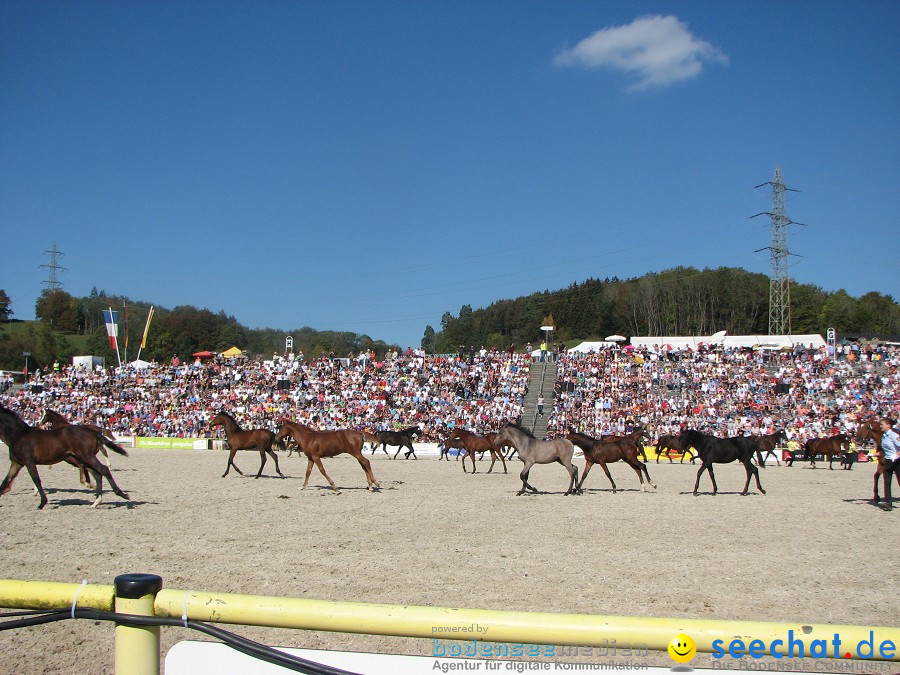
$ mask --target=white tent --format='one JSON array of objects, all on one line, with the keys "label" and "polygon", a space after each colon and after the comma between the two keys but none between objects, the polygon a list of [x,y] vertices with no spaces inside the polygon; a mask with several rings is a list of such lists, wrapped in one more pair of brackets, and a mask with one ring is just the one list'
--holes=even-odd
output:
[{"label": "white tent", "polygon": [[707,346],[719,344],[728,349],[747,347],[751,348],[761,346],[780,348],[800,345],[806,348],[816,349],[826,345],[825,341],[821,335],[815,334],[787,335],[756,335],[734,336],[715,334],[711,336],[688,336],[631,337],[631,344],[636,347],[657,348],[666,344],[671,345],[676,350],[687,348],[694,350],[701,346]]},{"label": "white tent", "polygon": [[149,368],[151,365],[151,363],[140,359],[137,359],[127,364],[137,370],[143,370]]},{"label": "white tent", "polygon": [[585,341],[576,346],[568,349],[567,351],[571,353],[586,353],[595,352],[605,348],[616,347],[616,342],[610,341]]}]

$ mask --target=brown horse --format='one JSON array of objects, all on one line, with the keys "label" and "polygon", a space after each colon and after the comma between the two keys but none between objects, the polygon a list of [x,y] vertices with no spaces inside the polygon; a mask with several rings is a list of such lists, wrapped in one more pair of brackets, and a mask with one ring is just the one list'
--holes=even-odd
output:
[{"label": "brown horse", "polygon": [[227,476],[232,466],[240,475],[244,475],[233,461],[238,450],[251,449],[257,449],[261,458],[261,465],[255,478],[259,478],[266,463],[266,455],[271,456],[275,463],[278,476],[284,477],[280,470],[277,456],[272,449],[276,434],[266,429],[256,429],[242,430],[234,418],[226,412],[220,412],[211,419],[209,424],[210,428],[220,425],[224,427],[227,442],[230,452],[225,472],[222,477]]},{"label": "brown horse", "polygon": [[[61,414],[47,408],[39,423],[40,425],[48,424],[50,429],[58,428],[71,425],[71,423]],[[111,441],[115,442],[113,434],[108,430],[92,424],[83,424],[79,425],[99,433]],[[91,477],[89,472],[86,468],[80,467],[79,471],[81,483],[89,487],[92,487]],[[101,446],[100,451],[103,455],[105,459],[100,459],[98,456],[98,460],[110,468],[109,456],[105,446]]]},{"label": "brown horse", "polygon": [[582,487],[587,475],[594,464],[599,464],[609,480],[615,494],[617,489],[606,464],[622,460],[637,473],[641,486],[641,491],[645,492],[644,475],[651,487],[656,488],[649,476],[646,465],[638,460],[638,445],[631,440],[605,441],[588,436],[570,429],[566,438],[583,450],[586,465],[576,489],[579,493],[583,492]]},{"label": "brown horse", "polygon": [[640,425],[627,434],[621,435],[601,435],[599,440],[603,442],[616,442],[622,440],[629,442],[634,443],[637,449],[638,454],[647,462],[647,459],[643,444],[643,439],[652,442],[650,434],[646,429],[646,425]]},{"label": "brown horse", "polygon": [[455,428],[443,444],[445,448],[458,448],[466,451],[462,459],[462,467],[466,473],[466,459],[471,458],[473,469],[473,475],[476,471],[475,458],[475,452],[491,452],[492,461],[487,473],[491,473],[495,463],[499,457],[504,469],[504,473],[508,473],[503,452],[498,448],[494,448],[494,441],[497,436],[496,432],[481,436],[462,428]]},{"label": "brown horse", "polygon": [[96,455],[101,445],[127,457],[127,451],[95,431],[79,426],[70,426],[49,430],[45,430],[31,427],[14,412],[0,405],[0,437],[9,448],[10,467],[7,475],[0,485],[0,495],[7,494],[22,467],[26,467],[40,495],[39,509],[43,508],[48,502],[37,469],[37,465],[48,465],[66,461],[81,469],[91,470],[96,480],[95,499],[91,507],[97,507],[102,501],[102,479],[106,476],[115,493],[124,499],[130,499],[116,484],[109,469],[97,460]]},{"label": "brown horse", "polygon": [[674,450],[682,455],[679,463],[683,463],[685,454],[690,453],[690,462],[694,463],[697,455],[691,450],[690,446],[685,447],[684,443],[679,435],[663,435],[659,437],[656,446],[656,463],[659,463],[659,459],[662,455],[662,451],[665,451],[665,456],[668,458],[670,463],[674,463],[668,450]]},{"label": "brown horse", "polygon": [[[804,446],[804,452],[803,461],[809,460],[811,464],[811,468],[815,469],[815,457],[820,454],[827,458],[829,463],[829,469],[833,470],[832,464],[835,456],[850,451],[850,439],[849,435],[841,433],[827,438],[814,438],[807,440]],[[793,463],[793,457],[787,462],[790,467]]]},{"label": "brown horse", "polygon": [[[884,457],[884,453],[881,447],[881,442],[883,434],[878,418],[861,422],[857,429],[856,435],[856,439],[861,442],[872,440],[875,445],[874,457],[875,461],[875,470],[873,484],[873,499],[876,504],[880,501],[880,497],[878,489],[879,478],[884,474],[885,469],[882,461]],[[896,478],[900,487],[900,476]]]},{"label": "brown horse", "polygon": [[373,474],[369,460],[363,456],[364,433],[355,430],[347,429],[332,431],[317,431],[305,425],[282,419],[280,428],[274,440],[278,441],[291,436],[299,445],[309,460],[302,489],[307,487],[314,463],[336,494],[339,489],[325,471],[321,461],[322,457],[333,457],[346,452],[356,458],[366,475],[368,485],[367,489],[371,491],[380,487]]},{"label": "brown horse", "polygon": [[757,454],[758,463],[763,466],[767,457],[771,454],[776,460],[776,465],[781,466],[775,449],[778,444],[779,440],[787,441],[786,432],[782,429],[770,434],[750,437],[756,440],[759,451]]}]

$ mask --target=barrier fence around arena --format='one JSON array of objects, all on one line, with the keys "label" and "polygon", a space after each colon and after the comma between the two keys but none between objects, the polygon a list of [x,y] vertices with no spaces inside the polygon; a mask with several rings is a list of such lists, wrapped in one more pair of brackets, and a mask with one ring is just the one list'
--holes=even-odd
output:
[{"label": "barrier fence around arena", "polygon": [[[886,656],[877,647],[888,642],[900,649],[900,628],[845,625],[643,617],[629,617],[359,603],[169,589],[162,589],[162,579],[154,575],[133,574],[117,576],[115,586],[0,579],[0,607],[45,610],[87,608],[161,618],[257,626],[403,637],[544,645],[602,647],[611,643],[641,645],[653,651],[666,651],[671,640],[682,632],[693,638],[698,652],[714,653],[714,641],[723,641],[725,648],[736,638],[747,644],[758,639],[765,647],[762,654],[771,655],[770,648],[774,641],[787,641],[789,633],[809,646],[818,639],[828,645],[822,658],[865,658],[852,650],[861,642],[874,642],[872,660],[900,661],[896,648]],[[159,673],[159,627],[128,626],[121,622],[115,626],[116,674]],[[833,639],[838,636],[844,648],[835,654]]]}]

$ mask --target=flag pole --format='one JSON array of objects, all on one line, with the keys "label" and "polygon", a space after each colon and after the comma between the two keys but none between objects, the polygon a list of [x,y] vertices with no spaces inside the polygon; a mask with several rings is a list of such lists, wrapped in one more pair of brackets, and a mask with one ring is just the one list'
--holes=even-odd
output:
[{"label": "flag pole", "polygon": [[127,365],[128,333],[127,307],[123,302],[123,321],[124,343],[124,356],[125,362]]},{"label": "flag pole", "polygon": [[118,322],[115,320],[117,318],[110,305],[109,310],[109,315],[112,321],[113,319],[112,325],[113,337],[115,337],[115,344],[118,364],[121,368],[122,362],[118,342]]},{"label": "flag pole", "polygon": [[146,345],[147,338],[149,330],[150,323],[154,312],[154,308],[152,305],[149,311],[146,322],[138,352],[137,360],[140,360],[141,351]]}]

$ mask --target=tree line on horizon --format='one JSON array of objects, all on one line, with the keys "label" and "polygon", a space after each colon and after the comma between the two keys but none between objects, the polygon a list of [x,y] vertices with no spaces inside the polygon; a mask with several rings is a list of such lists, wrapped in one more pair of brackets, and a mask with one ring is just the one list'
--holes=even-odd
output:
[{"label": "tree line on horizon", "polygon": [[[554,291],[546,290],[518,298],[498,301],[478,310],[464,304],[456,315],[444,312],[439,332],[427,325],[420,345],[429,353],[456,353],[461,346],[505,349],[514,343],[520,351],[528,342],[539,343],[543,337],[541,325],[554,325],[553,340],[603,339],[608,335],[708,335],[724,329],[731,335],[768,333],[769,277],[737,268],[698,269],[690,267],[678,267],[632,279],[591,279]],[[10,323],[0,324],[0,369],[21,371],[24,351],[30,353],[30,369],[51,367],[54,361],[71,362],[71,356],[87,354],[105,357],[108,365],[116,363],[116,353],[110,346],[101,311],[110,308],[119,311],[119,345],[122,352],[127,340],[128,360],[136,358],[151,304],[93,289],[87,297],[76,297],[60,289],[45,289],[35,303],[36,322],[27,322],[23,330],[10,330]],[[169,309],[156,305],[142,359],[166,363],[175,355],[183,361],[202,349],[219,352],[234,346],[258,357],[284,353],[286,336],[293,337],[293,351],[314,359],[325,354],[343,357],[373,350],[380,357],[390,348],[401,348],[363,334],[346,331],[320,331],[306,326],[287,331],[269,328],[247,329],[234,316],[186,305]],[[842,290],[827,292],[815,285],[790,283],[792,333],[824,333],[830,327],[843,334],[900,334],[900,307],[891,296],[872,291],[856,299]],[[0,320],[8,322],[13,313],[8,295],[0,289]]]},{"label": "tree line on horizon", "polygon": [[[592,278],[556,291],[547,290],[510,300],[500,300],[483,309],[473,310],[470,305],[463,305],[456,316],[447,311],[443,314],[439,331],[427,325],[421,344],[430,353],[454,353],[461,345],[504,349],[514,343],[520,350],[527,342],[538,343],[545,337],[540,326],[554,325],[553,341],[602,340],[608,335],[642,336],[710,335],[723,329],[732,335],[768,334],[769,276],[735,268],[696,269],[692,267],[678,267],[630,279],[607,278],[603,280]],[[790,289],[792,334],[824,334],[830,326],[840,334],[900,334],[900,307],[891,296],[872,291],[856,299],[843,290],[828,292],[814,285],[791,282]]]}]

